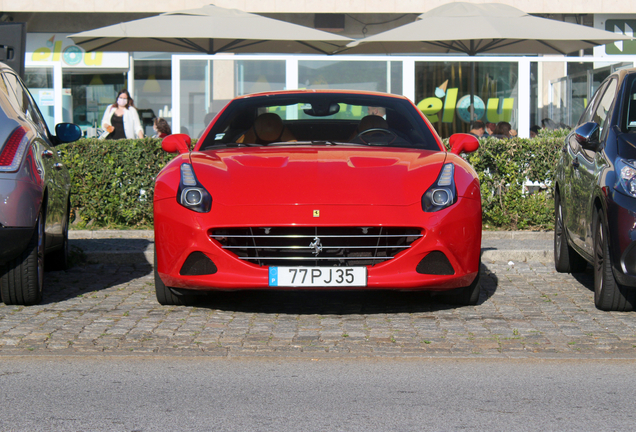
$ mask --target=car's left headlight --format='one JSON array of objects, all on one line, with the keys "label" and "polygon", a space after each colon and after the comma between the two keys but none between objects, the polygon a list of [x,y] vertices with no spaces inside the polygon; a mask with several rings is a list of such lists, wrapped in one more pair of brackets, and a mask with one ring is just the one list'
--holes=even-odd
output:
[{"label": "car's left headlight", "polygon": [[619,159],[616,163],[616,169],[618,181],[626,193],[636,198],[636,160],[629,160]]},{"label": "car's left headlight", "polygon": [[426,191],[422,197],[422,209],[426,212],[435,212],[453,205],[457,200],[457,194],[454,179],[454,165],[451,163],[446,163],[443,167],[435,183]]},{"label": "car's left headlight", "polygon": [[200,184],[195,175],[192,167],[193,166],[187,163],[183,163],[180,168],[180,182],[177,194],[177,200],[179,204],[193,211],[201,213],[205,213],[210,211],[212,202],[212,198],[208,191]]}]

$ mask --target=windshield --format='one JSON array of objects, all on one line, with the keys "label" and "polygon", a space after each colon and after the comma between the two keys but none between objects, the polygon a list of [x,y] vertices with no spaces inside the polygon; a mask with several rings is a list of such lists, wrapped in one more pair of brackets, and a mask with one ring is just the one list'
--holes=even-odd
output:
[{"label": "windshield", "polygon": [[625,133],[631,133],[636,132],[636,74],[630,74],[626,79],[624,99],[625,98],[623,118],[620,127],[621,131]]},{"label": "windshield", "polygon": [[404,99],[374,95],[331,93],[309,93],[303,94],[262,95],[233,101],[221,115],[203,140],[200,151],[220,146],[246,146],[316,144],[349,144],[400,147],[440,150],[436,139],[415,107]]}]

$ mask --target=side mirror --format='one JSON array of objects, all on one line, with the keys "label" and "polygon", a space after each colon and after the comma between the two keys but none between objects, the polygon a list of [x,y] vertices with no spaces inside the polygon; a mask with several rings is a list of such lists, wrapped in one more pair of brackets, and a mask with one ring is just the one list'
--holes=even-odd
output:
[{"label": "side mirror", "polygon": [[169,135],[163,139],[161,145],[163,150],[169,153],[174,153],[178,152],[180,154],[186,153],[190,151],[191,139],[187,134],[173,134]]},{"label": "side mirror", "polygon": [[81,129],[78,125],[70,123],[60,123],[55,126],[55,132],[57,140],[61,143],[67,143],[77,141],[82,135]]},{"label": "side mirror", "polygon": [[451,135],[449,141],[451,148],[451,153],[458,155],[463,152],[466,153],[470,153],[476,151],[479,147],[479,142],[477,138],[470,134],[458,133]]},{"label": "side mirror", "polygon": [[598,124],[594,122],[587,122],[580,126],[575,129],[574,133],[574,137],[581,147],[587,150],[597,151],[600,143],[599,140],[600,128]]}]

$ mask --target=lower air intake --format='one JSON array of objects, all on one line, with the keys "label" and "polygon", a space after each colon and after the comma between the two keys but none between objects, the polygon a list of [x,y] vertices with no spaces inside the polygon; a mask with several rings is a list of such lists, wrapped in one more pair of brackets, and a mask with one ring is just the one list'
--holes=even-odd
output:
[{"label": "lower air intake", "polygon": [[213,261],[212,261],[203,253],[198,251],[190,254],[184,263],[180,271],[180,274],[186,276],[210,275],[217,273],[217,268]]},{"label": "lower air intake", "polygon": [[440,251],[432,251],[422,259],[416,268],[417,273],[431,275],[453,275],[455,272],[451,264],[445,254]]}]

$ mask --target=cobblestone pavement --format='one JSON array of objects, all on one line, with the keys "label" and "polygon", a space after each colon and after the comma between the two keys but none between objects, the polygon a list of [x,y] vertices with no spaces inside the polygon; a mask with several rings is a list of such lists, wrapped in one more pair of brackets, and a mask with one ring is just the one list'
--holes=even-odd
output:
[{"label": "cobblestone pavement", "polygon": [[27,354],[136,354],[232,356],[315,357],[443,357],[636,358],[636,313],[601,312],[594,308],[591,269],[578,276],[556,274],[551,262],[528,262],[511,265],[503,261],[483,262],[481,275],[483,288],[479,305],[472,307],[453,307],[423,293],[356,291],[287,292],[275,291],[217,293],[203,300],[199,307],[163,307],[155,301],[152,268],[144,263],[131,265],[93,264],[77,266],[66,272],[47,272],[45,297],[41,305],[26,307],[0,305],[0,355]]}]

